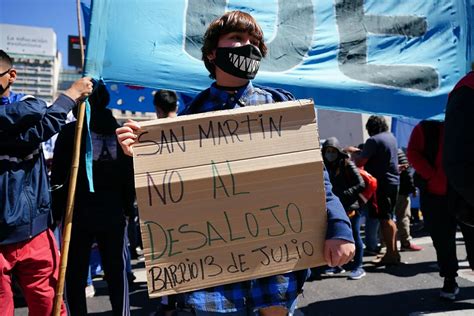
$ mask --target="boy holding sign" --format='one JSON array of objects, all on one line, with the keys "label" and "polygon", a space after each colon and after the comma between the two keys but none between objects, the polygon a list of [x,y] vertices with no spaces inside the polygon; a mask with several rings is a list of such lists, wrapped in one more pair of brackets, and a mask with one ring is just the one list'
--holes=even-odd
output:
[{"label": "boy holding sign", "polygon": [[[217,80],[210,87],[199,94],[185,110],[184,114],[201,113],[291,100],[295,98],[289,93],[280,89],[260,88],[252,85],[251,81],[258,71],[261,59],[266,55],[267,48],[263,40],[263,32],[252,16],[240,11],[232,11],[213,21],[205,32],[202,58],[212,78]],[[195,309],[197,315],[218,315],[222,313],[229,315],[286,315],[294,309],[297,297],[307,276],[307,270],[303,270],[267,277],[194,291],[186,294],[188,303]],[[327,263],[332,266],[342,265],[351,260],[354,253],[354,246],[350,223],[340,202],[332,193],[327,173],[324,171],[324,178],[328,216],[328,226],[324,254]],[[136,122],[130,121],[117,130],[117,136],[124,152],[129,155],[133,155],[133,145],[137,138],[136,133],[140,127]]]}]

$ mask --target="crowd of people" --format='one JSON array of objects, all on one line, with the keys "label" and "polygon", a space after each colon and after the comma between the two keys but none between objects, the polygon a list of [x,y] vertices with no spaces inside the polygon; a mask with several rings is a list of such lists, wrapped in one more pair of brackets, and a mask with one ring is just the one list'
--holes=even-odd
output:
[{"label": "crowd of people", "polygon": [[[416,191],[410,171],[410,166],[403,151],[397,147],[396,139],[388,130],[388,126],[383,116],[372,115],[367,121],[366,128],[371,137],[364,144],[342,148],[336,137],[330,137],[323,143],[322,152],[324,163],[329,173],[334,192],[340,199],[351,221],[356,250],[353,262],[347,266],[351,271],[348,278],[354,280],[360,279],[366,275],[362,266],[364,251],[364,245],[360,231],[362,219],[365,215],[366,250],[370,254],[380,255],[374,262],[381,265],[396,265],[401,263],[401,258],[397,244],[397,228],[402,251],[419,251],[423,249],[411,242],[410,227],[411,212],[410,207],[410,195]],[[347,267],[339,267],[336,269],[322,270],[327,274],[341,273]],[[379,225],[381,229],[382,243],[377,243],[378,237]],[[385,245],[386,253],[381,253],[381,244]]]},{"label": "crowd of people", "polygon": [[[93,193],[90,189],[85,156],[89,136],[85,131],[81,137],[82,147],[75,202],[68,268],[66,274],[66,295],[61,314],[87,315],[86,294],[91,248],[95,242],[98,246],[114,315],[129,315],[130,248],[127,230],[135,221],[133,166],[133,149],[140,126],[136,121],[129,121],[120,127],[108,108],[109,95],[104,84],[98,84],[93,88],[91,78],[83,78],[77,81],[50,106],[34,97],[15,93],[10,89],[17,76],[11,58],[0,50],[0,185],[1,189],[0,243],[0,315],[13,315],[12,276],[21,288],[31,314],[51,315],[59,266],[59,250],[51,229],[62,224],[66,206],[76,122],[66,123],[68,111],[77,111],[77,104],[88,97],[92,110],[89,126],[92,146]],[[423,249],[412,242],[410,230],[410,197],[419,188],[424,221],[434,244],[441,276],[445,280],[439,296],[453,301],[460,290],[456,282],[458,263],[456,255],[455,235],[458,224],[464,236],[470,267],[474,268],[473,236],[473,185],[466,174],[472,173],[471,134],[461,129],[467,125],[468,100],[472,100],[473,80],[467,80],[450,95],[445,123],[434,121],[423,121],[414,129],[406,153],[400,150],[383,116],[372,115],[365,126],[370,137],[363,145],[343,148],[335,137],[328,138],[322,146],[324,185],[328,218],[324,255],[328,266],[326,272],[336,273],[349,269],[349,279],[358,280],[366,276],[363,264],[364,249],[380,254],[375,263],[386,266],[401,264],[400,251],[419,251]],[[267,50],[260,27],[252,16],[240,11],[231,11],[213,21],[204,35],[202,53],[204,64],[214,82],[181,111],[183,115],[231,109],[296,99],[290,92],[275,88],[256,86],[252,81]],[[308,269],[251,280],[233,283],[167,297],[162,312],[171,316],[179,305],[190,307],[196,315],[292,315],[296,307],[297,299],[310,273]],[[158,118],[177,117],[177,96],[173,91],[161,90],[154,95],[154,104]],[[40,144],[59,132],[55,147],[50,180]],[[238,67],[229,56],[237,56],[251,60],[254,67]],[[365,246],[361,235],[361,223],[365,216]],[[381,238],[378,244],[379,225]],[[397,236],[401,245],[398,249]]]},{"label": "crowd of people", "polygon": [[[396,265],[402,263],[399,251],[421,251],[421,247],[411,242],[410,225],[411,211],[409,195],[420,194],[420,207],[426,229],[429,233],[436,251],[437,262],[440,270],[440,275],[444,280],[440,293],[441,298],[455,300],[459,290],[456,280],[459,267],[456,252],[456,231],[459,226],[463,235],[470,268],[474,270],[472,210],[462,193],[468,192],[466,178],[462,172],[469,172],[468,159],[463,158],[463,171],[457,166],[449,166],[460,160],[458,155],[452,155],[459,147],[459,141],[452,141],[450,151],[444,148],[448,139],[445,135],[445,122],[435,120],[423,120],[413,129],[406,152],[397,147],[396,139],[388,130],[388,126],[383,116],[372,115],[367,121],[366,128],[371,137],[360,148],[351,146],[343,149],[335,137],[328,138],[321,147],[325,165],[328,169],[334,193],[339,197],[351,221],[356,247],[356,254],[352,263],[348,266],[351,271],[349,279],[359,279],[366,275],[362,267],[363,245],[360,233],[360,216],[367,213],[366,226],[366,241],[375,240],[373,234],[377,232],[377,228],[371,229],[372,223],[371,218],[379,219],[383,244],[386,248],[386,252],[373,262],[383,265]],[[360,194],[368,189],[369,181],[360,175],[368,172],[377,179],[377,190],[370,200],[363,200]],[[450,96],[448,106],[460,106],[456,90]],[[456,169],[456,176],[451,184],[445,171],[446,167]],[[335,274],[344,271],[343,266],[336,269],[323,270],[323,273]],[[377,249],[366,247],[370,254],[381,252],[379,244]],[[453,132],[452,137],[459,137],[460,129],[456,126],[458,135]],[[462,191],[454,189],[456,184],[461,185]],[[364,206],[375,211],[363,212]],[[400,242],[400,250],[397,246],[397,235]],[[465,87],[463,94],[467,91],[471,89]]]}]

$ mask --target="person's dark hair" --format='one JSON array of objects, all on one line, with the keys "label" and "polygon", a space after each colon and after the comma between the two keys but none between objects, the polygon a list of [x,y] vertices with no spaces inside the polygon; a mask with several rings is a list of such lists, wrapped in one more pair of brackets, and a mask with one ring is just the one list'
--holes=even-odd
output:
[{"label": "person's dark hair", "polygon": [[3,50],[0,50],[0,64],[4,64],[8,67],[6,68],[11,68],[13,65],[13,61],[9,55]]},{"label": "person's dark hair", "polygon": [[175,92],[171,90],[160,90],[155,93],[153,101],[154,106],[158,109],[159,109],[166,114],[170,113],[168,112],[176,111],[178,104],[177,105],[178,98],[176,92]]},{"label": "person's dark hair", "polygon": [[115,118],[114,118],[111,110],[107,109],[107,107],[110,101],[110,95],[104,83],[100,81],[97,86],[89,97],[89,101],[91,106],[90,129],[96,133],[103,134],[115,134],[115,129],[119,126]]},{"label": "person's dark hair", "polygon": [[263,32],[257,22],[250,14],[240,11],[230,11],[211,22],[204,35],[204,41],[202,49],[202,59],[206,67],[210,74],[209,77],[215,80],[215,64],[209,60],[207,56],[213,52],[217,47],[220,36],[233,32],[246,32],[257,39],[259,42],[258,47],[264,58],[267,53],[267,48],[263,39]]},{"label": "person's dark hair", "polygon": [[104,83],[100,82],[99,82],[97,87],[89,97],[89,101],[91,105],[91,109],[94,110],[98,110],[105,109],[108,105],[110,101],[110,95]]},{"label": "person's dark hair", "polygon": [[370,116],[366,124],[366,129],[369,135],[372,136],[376,135],[380,133],[388,131],[388,126],[384,117],[380,116],[379,116],[374,115]]}]

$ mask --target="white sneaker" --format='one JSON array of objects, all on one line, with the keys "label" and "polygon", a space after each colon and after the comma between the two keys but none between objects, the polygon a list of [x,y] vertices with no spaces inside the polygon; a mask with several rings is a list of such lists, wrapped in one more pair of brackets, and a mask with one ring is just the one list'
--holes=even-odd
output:
[{"label": "white sneaker", "polygon": [[93,284],[86,286],[85,290],[85,294],[86,298],[91,298],[95,296],[95,289],[93,285]]}]

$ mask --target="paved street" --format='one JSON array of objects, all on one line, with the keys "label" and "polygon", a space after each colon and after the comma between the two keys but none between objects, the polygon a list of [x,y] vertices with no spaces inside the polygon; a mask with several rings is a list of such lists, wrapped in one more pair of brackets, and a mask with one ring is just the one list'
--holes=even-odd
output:
[{"label": "paved street", "polygon": [[[367,276],[360,280],[354,281],[347,280],[347,274],[329,277],[316,281],[306,282],[304,296],[300,297],[296,316],[307,315],[327,316],[332,315],[447,315],[451,316],[466,315],[474,315],[474,274],[467,268],[467,261],[461,260],[462,269],[458,280],[461,290],[458,300],[454,303],[442,301],[438,297],[439,290],[442,285],[442,279],[438,276],[434,249],[429,238],[425,236],[419,236],[413,241],[426,249],[420,252],[402,252],[402,260],[406,263],[399,266],[386,268],[373,266],[370,262],[375,257],[365,257]],[[142,262],[135,262],[136,288],[131,294],[132,315],[149,315],[156,309],[157,301],[147,299],[145,275]],[[95,280],[96,296],[88,300],[88,310],[91,315],[111,315],[105,282],[101,280]],[[464,259],[466,255],[461,236],[458,232],[458,257]],[[27,309],[19,306],[16,310],[16,315],[27,315]]]},{"label": "paved street", "polygon": [[[300,299],[298,306],[300,311],[305,315],[388,315],[424,315],[428,314],[441,315],[474,315],[474,276],[470,269],[463,269],[460,273],[462,277],[458,278],[458,282],[461,288],[459,298],[455,303],[442,301],[438,297],[439,290],[442,285],[442,280],[438,275],[434,249],[429,238],[415,238],[414,242],[426,248],[420,252],[402,252],[402,259],[406,264],[390,268],[376,267],[368,262],[375,257],[365,257],[367,276],[361,280],[353,281],[347,280],[345,276],[328,278],[307,283],[304,297]],[[466,255],[462,240],[458,238],[458,257],[465,259]],[[467,261],[461,261],[461,265],[467,267]],[[447,313],[451,311],[457,311],[454,313]]]}]

